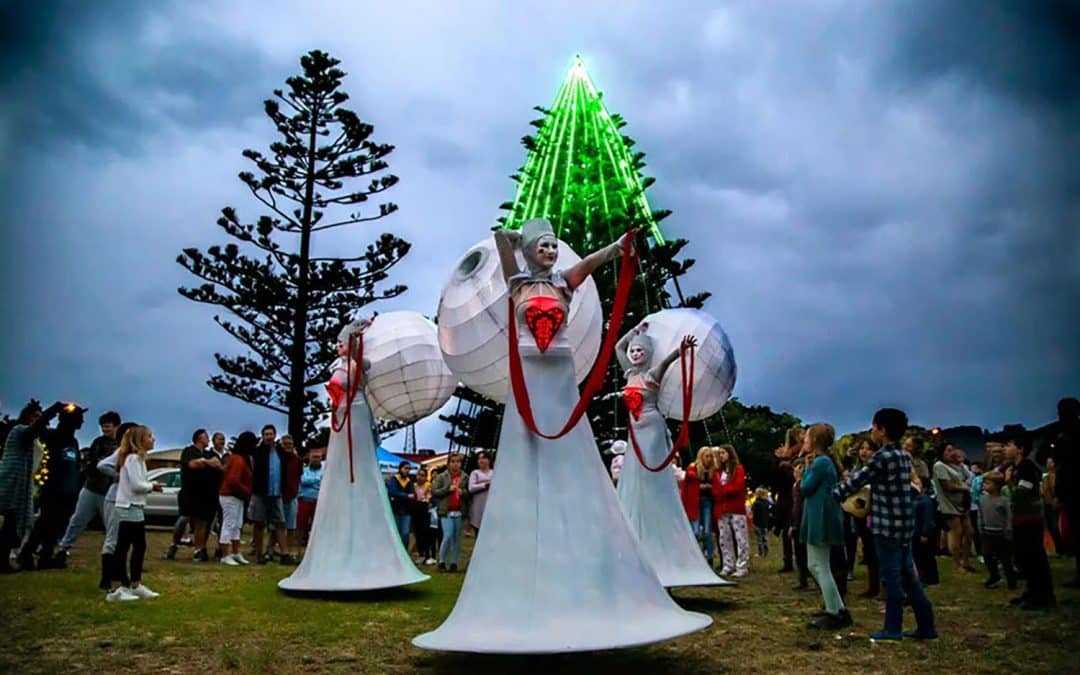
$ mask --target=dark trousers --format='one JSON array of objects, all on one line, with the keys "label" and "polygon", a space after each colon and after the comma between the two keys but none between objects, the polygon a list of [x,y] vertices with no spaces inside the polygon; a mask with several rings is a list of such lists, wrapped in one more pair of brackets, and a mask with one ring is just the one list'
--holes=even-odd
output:
[{"label": "dark trousers", "polygon": [[1008,588],[1016,588],[1016,574],[1013,564],[1012,545],[1003,532],[982,532],[983,555],[990,575],[988,582],[1000,581],[999,561],[1004,570]]},{"label": "dark trousers", "polygon": [[1049,603],[1054,601],[1051,572],[1043,543],[1043,528],[1041,520],[1033,522],[1024,522],[1013,526],[1013,541],[1016,561],[1026,581],[1026,598],[1032,603]]},{"label": "dark trousers", "polygon": [[857,548],[859,539],[858,534],[853,525],[851,528],[845,529],[845,555],[849,566],[849,570],[853,573],[857,564]]},{"label": "dark trousers", "polygon": [[876,548],[874,536],[865,518],[856,521],[856,529],[863,548],[863,555],[868,571],[868,585],[866,594],[876,596],[880,591],[880,579]]},{"label": "dark trousers", "polygon": [[793,569],[793,560],[794,550],[792,538],[789,532],[789,528],[785,524],[780,530],[780,534],[782,547],[783,561],[783,568],[788,570]]},{"label": "dark trousers", "polygon": [[938,532],[934,530],[925,536],[926,541],[920,536],[916,536],[912,545],[913,561],[916,567],[920,581],[925,585],[936,585],[940,583],[939,571],[936,556],[938,536]]},{"label": "dark trousers", "polygon": [[36,554],[40,546],[40,555],[43,561],[51,559],[56,544],[63,534],[65,530],[76,505],[78,494],[72,495],[49,495],[42,498],[41,503],[41,512],[31,531],[30,535],[21,552],[23,556]]},{"label": "dark trousers", "polygon": [[1076,565],[1075,580],[1080,581],[1080,533],[1077,532],[1080,527],[1080,500],[1073,503],[1063,503],[1062,509],[1068,522],[1068,526],[1071,533],[1071,542],[1063,542],[1066,549],[1071,549]]},{"label": "dark trousers", "polygon": [[795,561],[798,574],[798,580],[800,585],[807,585],[810,575],[808,564],[807,544],[801,540],[795,535],[793,545],[795,557]]},{"label": "dark trousers", "polygon": [[981,535],[978,524],[978,512],[976,511],[969,510],[969,521],[970,521],[973,533],[973,542],[976,553],[976,555],[983,555],[984,550]]},{"label": "dark trousers", "polygon": [[422,516],[413,518],[413,527],[416,540],[415,546],[418,556],[424,559],[436,558],[434,544],[435,534],[429,524],[429,516],[425,511]]},{"label": "dark trousers", "polygon": [[890,636],[901,636],[903,612],[905,596],[910,603],[914,612],[919,632],[926,634],[935,634],[933,609],[915,572],[910,541],[875,535],[875,548],[881,576],[881,581],[886,593],[886,604],[885,621],[883,631]]},{"label": "dark trousers", "polygon": [[[114,581],[119,581],[122,586],[129,586],[133,583],[141,581],[141,577],[146,548],[145,526],[144,522],[121,521],[119,525],[116,553],[113,557],[114,572],[112,577]],[[131,554],[130,559],[130,575],[128,571],[128,557],[129,549]]]},{"label": "dark trousers", "polygon": [[5,567],[9,565],[9,558],[11,550],[19,545],[19,541],[16,522],[16,511],[12,509],[1,512],[0,513],[4,518],[4,524],[0,532],[0,567]]}]

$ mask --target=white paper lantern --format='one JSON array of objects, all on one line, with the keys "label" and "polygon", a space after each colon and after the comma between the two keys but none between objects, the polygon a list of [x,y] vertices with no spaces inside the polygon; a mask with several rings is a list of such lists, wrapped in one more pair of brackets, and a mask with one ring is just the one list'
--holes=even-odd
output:
[{"label": "white paper lantern", "polygon": [[[736,381],[736,363],[731,343],[717,320],[709,314],[697,309],[680,308],[663,310],[647,317],[648,327],[647,334],[652,337],[656,360],[678,348],[684,335],[693,335],[699,341],[696,349],[692,407],[690,413],[690,420],[702,420],[718,412],[730,396]],[[664,416],[673,419],[681,419],[683,413],[680,365],[677,359],[668,369],[662,380],[657,406]]]},{"label": "white paper lantern", "polygon": [[396,311],[378,315],[371,326],[364,334],[364,358],[372,363],[365,379],[365,391],[375,417],[410,423],[427,416],[440,409],[449,399],[456,387],[457,380],[444,362],[439,349],[435,325],[420,313],[409,311]]},{"label": "white paper lantern", "polygon": [[[507,318],[507,288],[493,239],[489,237],[472,246],[457,263],[441,294],[438,312],[438,341],[447,365],[462,383],[486,397],[505,403],[509,381]],[[565,328],[567,339],[573,350],[575,370],[578,384],[586,378],[598,354],[602,336],[602,310],[595,283],[590,277],[573,295],[567,324]],[[567,269],[580,261],[580,257],[564,242],[560,241],[557,269]],[[519,252],[519,267],[526,270],[524,258]]]}]

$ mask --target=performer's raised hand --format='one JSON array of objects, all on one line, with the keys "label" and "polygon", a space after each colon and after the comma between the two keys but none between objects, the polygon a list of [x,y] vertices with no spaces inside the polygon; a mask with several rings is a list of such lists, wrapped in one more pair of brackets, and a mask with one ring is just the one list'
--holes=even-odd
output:
[{"label": "performer's raised hand", "polygon": [[682,348],[689,349],[696,348],[698,344],[696,337],[692,335],[685,335],[681,343]]}]

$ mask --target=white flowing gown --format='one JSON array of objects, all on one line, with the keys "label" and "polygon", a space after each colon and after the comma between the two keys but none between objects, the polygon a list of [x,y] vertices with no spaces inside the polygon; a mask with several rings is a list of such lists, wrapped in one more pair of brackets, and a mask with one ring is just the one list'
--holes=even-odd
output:
[{"label": "white flowing gown", "polygon": [[[424,649],[482,653],[559,653],[631,647],[668,639],[706,628],[713,622],[710,616],[683,610],[671,599],[647,561],[619,506],[618,499],[599,454],[589,422],[585,417],[565,436],[552,442],[532,434],[519,415],[511,386],[499,442],[498,461],[484,517],[462,591],[449,617],[434,631],[418,636],[412,643]],[[522,317],[531,300],[519,302],[518,319],[523,369],[539,430],[554,434],[565,423],[580,395],[575,380],[572,353],[561,328],[546,352],[540,352]]]},{"label": "white flowing gown", "polygon": [[429,576],[419,571],[404,548],[393,518],[377,458],[371,411],[361,390],[353,400],[351,425],[355,482],[350,482],[347,426],[331,433],[315,515],[305,555],[293,574],[279,582],[280,589],[291,591],[359,591],[396,587],[428,580]]}]

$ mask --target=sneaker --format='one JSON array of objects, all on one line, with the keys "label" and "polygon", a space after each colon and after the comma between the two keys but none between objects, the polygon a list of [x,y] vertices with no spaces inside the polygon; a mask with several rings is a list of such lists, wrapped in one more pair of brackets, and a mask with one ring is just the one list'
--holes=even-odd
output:
[{"label": "sneaker", "polygon": [[175,560],[178,548],[176,544],[171,544],[168,549],[165,556],[165,559],[170,560]]},{"label": "sneaker", "polygon": [[36,569],[36,564],[33,555],[29,553],[21,553],[17,556],[17,563],[21,571],[32,571]]},{"label": "sneaker", "polygon": [[297,565],[298,561],[290,554],[283,554],[280,558],[280,565]]},{"label": "sneaker", "polygon": [[[731,576],[738,578],[746,577],[750,572],[747,570],[736,570]],[[721,576],[726,576],[728,575],[721,574]]]},{"label": "sneaker", "polygon": [[847,576],[847,581],[854,581],[857,579],[856,578],[853,572],[849,572]]},{"label": "sneaker", "polygon": [[449,567],[449,572],[452,573],[456,573],[458,572],[458,568],[457,564],[451,564]]},{"label": "sneaker", "polygon": [[199,549],[194,553],[193,557],[193,561],[202,562],[209,562],[209,555],[205,549]]},{"label": "sneaker", "polygon": [[242,554],[238,553],[231,556],[241,565],[249,565],[250,561],[245,558]]},{"label": "sneaker", "polygon": [[433,558],[426,558],[424,562],[425,565],[432,565],[436,564],[437,561]]},{"label": "sneaker", "polygon": [[266,564],[273,561],[274,557],[272,553],[268,552],[262,556],[260,560],[260,564]]},{"label": "sneaker", "polygon": [[901,642],[903,635],[901,634],[896,634],[888,633],[883,630],[869,634],[869,638],[874,641],[879,642]]},{"label": "sneaker", "polygon": [[938,632],[934,631],[928,633],[924,633],[918,630],[911,630],[903,633],[903,637],[918,640],[938,640]]},{"label": "sneaker", "polygon": [[824,613],[823,615],[816,618],[809,623],[809,627],[826,630],[838,630],[852,625],[853,621],[847,609],[843,609],[835,614]]},{"label": "sneaker", "polygon": [[438,570],[442,572],[446,572],[447,568],[444,562],[438,562],[437,566]]},{"label": "sneaker", "polygon": [[139,596],[135,595],[130,589],[122,586],[106,594],[105,598],[106,602],[123,602],[139,600]]},{"label": "sneaker", "polygon": [[230,555],[222,558],[220,563],[229,566],[240,566],[241,564],[234,555]]},{"label": "sneaker", "polygon": [[56,569],[63,569],[67,568],[68,558],[68,551],[60,549],[48,563],[48,567]]},{"label": "sneaker", "polygon": [[988,589],[992,589],[997,588],[1000,584],[1000,578],[992,578],[984,582],[984,587]]},{"label": "sneaker", "polygon": [[131,589],[131,593],[138,597],[140,599],[154,599],[160,596],[160,594],[153,591],[143,584],[141,584]]}]

